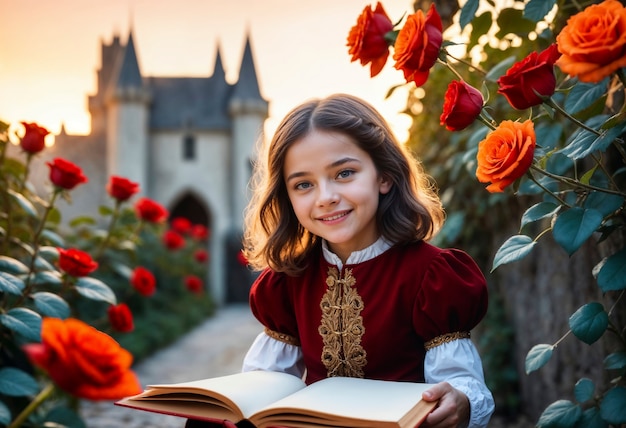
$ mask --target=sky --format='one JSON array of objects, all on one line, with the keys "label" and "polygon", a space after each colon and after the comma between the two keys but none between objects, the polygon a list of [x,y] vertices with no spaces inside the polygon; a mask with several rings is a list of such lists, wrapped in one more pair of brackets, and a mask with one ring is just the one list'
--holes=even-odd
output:
[{"label": "sky", "polygon": [[[125,43],[131,28],[142,76],[207,77],[212,74],[217,50],[219,46],[228,83],[236,83],[246,36],[250,36],[261,93],[270,103],[269,117],[265,127],[266,134],[271,135],[281,118],[293,107],[308,99],[341,92],[357,95],[372,103],[388,119],[401,142],[407,137],[410,119],[401,113],[406,103],[406,90],[398,90],[388,99],[384,99],[390,87],[403,83],[402,73],[394,68],[390,57],[384,70],[373,79],[368,68],[351,61],[346,44],[347,35],[365,6],[375,5],[375,1],[356,0],[25,0],[0,0],[2,23],[0,27],[0,120],[11,123],[21,121],[36,122],[55,133],[60,131],[62,122],[69,134],[89,134],[90,119],[86,106],[88,96],[96,92],[96,72],[100,65],[100,48],[102,43],[110,44],[115,34]],[[412,0],[387,0],[383,4],[392,21],[397,22],[404,14],[412,11]]]}]

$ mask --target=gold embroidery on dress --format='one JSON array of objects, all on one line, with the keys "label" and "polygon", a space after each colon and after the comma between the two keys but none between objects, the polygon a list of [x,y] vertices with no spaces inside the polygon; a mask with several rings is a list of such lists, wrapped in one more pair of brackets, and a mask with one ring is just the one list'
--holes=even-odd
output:
[{"label": "gold embroidery on dress", "polygon": [[318,330],[324,342],[321,358],[329,377],[338,376],[363,378],[366,362],[366,352],[361,345],[361,340],[364,334],[364,327],[361,313],[363,309],[363,302],[355,287],[356,282],[351,269],[346,269],[343,279],[339,278],[338,268],[330,267],[326,281],[327,289],[321,300],[320,305],[322,311],[321,324]]},{"label": "gold embroidery on dress", "polygon": [[266,327],[265,326],[264,332],[270,337],[281,342],[283,342],[287,344],[298,346],[300,346],[299,340],[296,338],[292,336],[282,333],[277,332]]},{"label": "gold embroidery on dress", "polygon": [[467,338],[467,339],[471,338],[470,332],[466,331],[456,331],[458,332],[449,333],[435,337],[435,338],[425,343],[424,346],[426,350],[429,350],[446,343],[459,339]]}]

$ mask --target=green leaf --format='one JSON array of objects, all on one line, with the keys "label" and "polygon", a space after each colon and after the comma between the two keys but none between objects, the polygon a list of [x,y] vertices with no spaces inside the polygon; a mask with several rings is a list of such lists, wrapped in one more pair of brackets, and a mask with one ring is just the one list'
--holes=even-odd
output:
[{"label": "green leaf", "polygon": [[610,370],[621,370],[626,369],[626,351],[621,351],[619,352],[611,353],[604,359],[603,363],[605,369]]},{"label": "green leaf", "polygon": [[510,56],[497,64],[489,70],[485,77],[485,80],[488,81],[496,82],[501,76],[505,74],[510,67],[516,62],[516,56]]},{"label": "green leaf", "polygon": [[0,271],[0,291],[8,293],[14,295],[21,295],[25,287],[25,284],[23,280],[9,273],[3,272]]},{"label": "green leaf", "polygon": [[50,410],[46,415],[45,419],[47,422],[46,428],[49,425],[55,424],[54,427],[63,428],[87,428],[84,422],[81,418],[80,415],[69,408],[64,406],[58,406]]},{"label": "green leaf", "polygon": [[11,367],[7,367],[0,369],[0,393],[9,396],[17,397],[26,396],[33,396],[37,394],[39,389],[39,385],[35,379],[27,373],[19,369]]},{"label": "green leaf", "polygon": [[597,277],[598,286],[600,287],[603,292],[621,290],[626,289],[626,248],[622,248],[622,249],[608,258],[601,267]]},{"label": "green leaf", "polygon": [[468,51],[474,46],[478,44],[480,37],[487,34],[491,27],[493,22],[493,18],[490,11],[487,11],[476,17],[471,21],[472,29],[468,43]]},{"label": "green leaf", "polygon": [[76,228],[83,225],[87,225],[92,226],[97,224],[96,220],[93,217],[89,216],[80,216],[75,218],[74,218],[69,222],[69,226],[73,228]]},{"label": "green leaf", "polygon": [[8,426],[9,424],[12,420],[12,415],[10,409],[3,403],[5,402],[0,401],[0,426]]},{"label": "green leaf", "polygon": [[43,272],[38,272],[33,276],[31,278],[31,284],[36,286],[47,285],[62,285],[62,278],[61,274],[57,271],[41,271]]},{"label": "green leaf", "polygon": [[623,404],[626,403],[626,387],[618,386],[608,391],[604,396],[600,404],[600,412],[603,419],[609,423],[617,425],[626,423],[626,406]]},{"label": "green leaf", "polygon": [[568,400],[558,400],[547,407],[541,415],[537,424],[537,428],[564,427],[573,427],[582,416],[582,410],[579,406]]},{"label": "green leaf", "polygon": [[544,218],[549,217],[556,213],[559,209],[559,205],[551,202],[540,202],[527,209],[523,215],[521,220],[521,224],[520,228],[523,228],[526,224],[540,220]]},{"label": "green leaf", "polygon": [[110,287],[100,280],[90,277],[80,277],[74,286],[79,294],[92,300],[103,301],[113,305],[117,304],[116,296]]},{"label": "green leaf", "polygon": [[608,327],[609,317],[602,304],[597,302],[591,302],[580,307],[569,319],[569,324],[574,335],[580,340],[587,344],[591,344],[597,341],[604,333]]},{"label": "green leaf", "polygon": [[544,366],[548,362],[551,357],[553,353],[554,346],[547,344],[538,344],[533,347],[528,353],[526,357],[525,363],[525,367],[526,375]]},{"label": "green leaf", "polygon": [[595,386],[594,382],[590,379],[586,378],[581,378],[576,384],[574,390],[574,394],[576,399],[579,403],[583,403],[592,399],[595,391]]},{"label": "green leaf", "polygon": [[37,257],[35,260],[35,269],[41,271],[51,271],[55,270],[55,267],[42,257]]},{"label": "green leaf", "polygon": [[460,26],[462,30],[466,25],[470,23],[475,16],[477,10],[479,5],[479,0],[468,0],[464,5],[461,10],[459,21]]},{"label": "green leaf", "polygon": [[536,28],[536,23],[524,18],[522,9],[506,8],[501,10],[497,18],[497,22],[499,29],[496,38],[503,39],[509,34],[515,34],[521,37],[525,37]]},{"label": "green leaf", "polygon": [[57,247],[51,246],[41,246],[39,249],[39,253],[41,256],[46,258],[47,260],[54,261],[58,260],[59,256],[59,252]]},{"label": "green leaf", "polygon": [[525,235],[515,235],[506,240],[495,254],[493,264],[491,271],[493,272],[498,266],[520,260],[530,253],[536,244],[531,238]]},{"label": "green leaf", "polygon": [[0,315],[0,323],[10,330],[20,335],[30,342],[39,342],[41,339],[41,316],[35,312],[27,308],[18,307],[11,309],[5,313]]},{"label": "green leaf", "polygon": [[624,198],[620,196],[597,191],[593,191],[587,197],[583,205],[584,209],[594,209],[600,212],[604,216],[611,214],[618,210],[624,203]]},{"label": "green leaf", "polygon": [[569,93],[564,105],[564,109],[571,114],[575,114],[586,109],[590,106],[607,91],[609,78],[606,78],[598,83],[584,83],[580,82],[573,86]]},{"label": "green leaf", "polygon": [[0,255],[0,271],[10,273],[16,275],[21,274],[25,274],[29,272],[29,268],[25,264],[18,260],[4,255]]},{"label": "green leaf", "polygon": [[546,15],[550,12],[556,3],[556,0],[530,0],[525,6],[523,14],[524,18],[528,19],[534,22],[538,22],[544,19]]},{"label": "green leaf", "polygon": [[554,224],[552,232],[555,240],[570,256],[580,248],[580,247],[598,228],[602,224],[603,216],[599,211],[592,209],[587,210],[579,207],[575,207],[559,214]]},{"label": "green leaf", "polygon": [[111,207],[101,205],[103,206],[99,206],[99,214],[105,217],[107,216],[111,216],[112,215],[114,211]]},{"label": "green leaf", "polygon": [[38,217],[38,213],[36,209],[29,200],[20,193],[17,192],[12,189],[8,189],[7,192],[18,204],[26,213],[29,217],[36,218]]},{"label": "green leaf", "polygon": [[563,126],[559,123],[551,123],[553,124],[541,123],[535,130],[536,140],[541,147],[547,150],[551,150],[556,148],[559,144],[560,139],[563,133]]},{"label": "green leaf", "polygon": [[42,232],[41,236],[43,241],[48,242],[57,247],[65,247],[65,242],[63,238],[61,236],[49,229],[44,229]]},{"label": "green leaf", "polygon": [[592,407],[585,410],[581,418],[574,427],[577,428],[608,428],[608,424],[602,419],[600,413],[599,408],[595,407]]},{"label": "green leaf", "polygon": [[31,297],[34,301],[36,307],[42,315],[56,318],[65,319],[70,316],[70,308],[68,303],[62,298],[54,293],[46,292],[38,292],[31,295]]}]

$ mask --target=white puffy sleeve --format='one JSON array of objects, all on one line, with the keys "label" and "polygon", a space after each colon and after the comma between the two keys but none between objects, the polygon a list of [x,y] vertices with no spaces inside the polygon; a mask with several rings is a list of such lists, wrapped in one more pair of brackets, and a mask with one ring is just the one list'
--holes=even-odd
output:
[{"label": "white puffy sleeve", "polygon": [[464,338],[451,341],[429,349],[426,353],[424,365],[425,382],[432,383],[447,382],[467,396],[470,404],[470,417],[468,428],[482,428],[487,426],[495,407],[493,397],[485,383],[481,359],[472,341]]},{"label": "white puffy sleeve", "polygon": [[252,344],[244,358],[242,371],[251,371],[255,370],[276,371],[288,373],[301,378],[304,376],[305,369],[303,357],[300,346],[286,343],[275,339],[262,332],[257,337]]}]

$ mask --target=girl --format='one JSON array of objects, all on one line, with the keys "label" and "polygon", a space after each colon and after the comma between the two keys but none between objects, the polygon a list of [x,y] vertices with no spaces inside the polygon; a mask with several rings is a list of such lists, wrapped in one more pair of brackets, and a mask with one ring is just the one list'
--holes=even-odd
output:
[{"label": "girl", "polygon": [[280,124],[267,149],[265,162],[257,166],[253,197],[247,210],[244,248],[251,267],[262,271],[250,292],[250,308],[266,329],[253,343],[244,360],[243,370],[269,370],[289,372],[311,383],[329,376],[347,376],[400,381],[426,382],[435,384],[421,398],[427,401],[440,400],[436,409],[426,418],[423,427],[486,427],[494,408],[493,398],[485,383],[480,358],[468,333],[483,317],[487,308],[486,280],[473,260],[464,251],[439,249],[425,242],[441,227],[444,216],[441,204],[420,166],[395,139],[386,121],[372,106],[354,96],[339,94],[324,99],[309,101],[290,111]]}]

